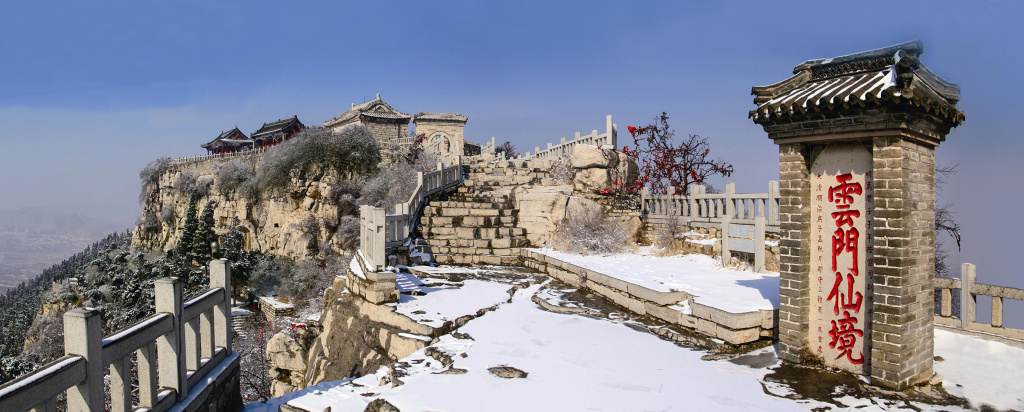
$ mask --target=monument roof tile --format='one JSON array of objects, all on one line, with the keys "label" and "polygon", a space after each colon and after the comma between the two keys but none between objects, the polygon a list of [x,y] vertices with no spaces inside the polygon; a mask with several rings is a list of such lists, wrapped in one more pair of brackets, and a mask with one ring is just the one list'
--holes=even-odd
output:
[{"label": "monument roof tile", "polygon": [[919,62],[918,56],[923,53],[923,43],[915,41],[884,48],[828,59],[818,59],[805,62],[795,67],[793,76],[781,82],[767,86],[753,87],[752,92],[757,109],[750,111],[749,116],[756,123],[761,124],[784,118],[818,113],[842,111],[857,106],[862,107],[888,105],[912,105],[942,118],[956,126],[964,121],[964,114],[955,107],[959,97],[959,88],[934,74]]}]

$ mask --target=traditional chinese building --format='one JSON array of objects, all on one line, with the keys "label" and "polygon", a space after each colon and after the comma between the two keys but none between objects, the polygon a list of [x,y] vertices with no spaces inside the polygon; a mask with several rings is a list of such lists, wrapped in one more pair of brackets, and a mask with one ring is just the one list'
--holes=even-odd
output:
[{"label": "traditional chinese building", "polygon": [[243,150],[248,150],[253,148],[253,140],[249,138],[236,127],[233,129],[222,133],[213,140],[200,146],[207,149],[208,154],[220,154],[231,153]]},{"label": "traditional chinese building", "polygon": [[[426,152],[434,154],[447,164],[452,164],[457,161],[459,156],[467,155],[466,144],[463,134],[464,127],[468,120],[466,116],[454,113],[440,113],[420,112],[414,116],[412,121],[416,127],[416,134],[424,136],[423,145]],[[476,145],[476,154],[479,154],[479,145]]]},{"label": "traditional chinese building", "polygon": [[306,127],[297,119],[297,115],[291,118],[280,120],[270,123],[264,123],[262,127],[252,134],[251,138],[255,148],[260,148],[273,146],[283,142],[289,139],[296,133]]},{"label": "traditional chinese building", "polygon": [[820,364],[870,376],[871,383],[901,390],[933,377],[933,339],[935,239],[935,150],[952,128],[964,122],[964,115],[957,107],[959,88],[935,75],[919,61],[925,47],[919,42],[912,42],[835,58],[811,60],[794,67],[793,76],[776,84],[751,89],[757,108],[748,114],[780,148],[780,258],[779,356],[786,361]]},{"label": "traditional chinese building", "polygon": [[376,139],[382,148],[387,148],[391,140],[408,138],[408,127],[411,116],[398,111],[382,100],[378,93],[375,99],[359,105],[352,104],[351,109],[332,119],[324,122],[324,126],[336,131],[350,125],[357,124],[366,127]]}]

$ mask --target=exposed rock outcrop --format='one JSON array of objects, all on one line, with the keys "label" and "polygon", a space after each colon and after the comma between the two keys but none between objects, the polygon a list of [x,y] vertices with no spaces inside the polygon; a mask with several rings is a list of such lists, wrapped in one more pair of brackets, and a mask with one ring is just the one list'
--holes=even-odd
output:
[{"label": "exposed rock outcrop", "polygon": [[[186,213],[190,196],[189,191],[174,185],[189,181],[197,182],[201,196],[198,203],[200,207],[208,201],[216,202],[214,217],[218,233],[225,231],[236,220],[241,225],[247,248],[265,251],[293,258],[303,258],[318,253],[322,246],[340,253],[343,249],[340,239],[333,236],[341,220],[339,206],[328,200],[328,192],[343,179],[335,172],[312,167],[291,173],[289,184],[285,188],[261,193],[260,201],[253,201],[238,190],[233,190],[223,193],[215,189],[215,179],[218,169],[226,164],[226,160],[212,159],[172,165],[154,184],[147,185],[142,197],[143,210],[139,225],[134,232],[132,246],[147,250],[161,250],[175,247],[180,236],[180,225]],[[258,158],[243,158],[250,162],[258,167]]]}]

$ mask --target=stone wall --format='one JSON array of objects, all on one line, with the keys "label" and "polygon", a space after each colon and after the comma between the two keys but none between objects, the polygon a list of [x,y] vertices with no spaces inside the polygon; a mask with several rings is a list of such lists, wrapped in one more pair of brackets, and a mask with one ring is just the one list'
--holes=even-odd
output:
[{"label": "stone wall", "polygon": [[932,375],[934,297],[934,241],[935,165],[934,148],[899,137],[875,137],[874,142],[874,287],[874,311],[872,321],[872,378],[888,386],[903,387],[930,379]]},{"label": "stone wall", "polygon": [[779,357],[785,360],[800,362],[804,356],[801,352],[807,345],[809,318],[809,277],[805,275],[810,269],[810,195],[809,148],[805,144],[794,143],[779,145],[780,189],[780,266]]}]

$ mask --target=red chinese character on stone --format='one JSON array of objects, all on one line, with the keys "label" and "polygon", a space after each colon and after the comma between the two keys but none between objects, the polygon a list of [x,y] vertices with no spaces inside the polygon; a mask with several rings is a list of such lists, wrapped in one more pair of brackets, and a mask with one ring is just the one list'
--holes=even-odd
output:
[{"label": "red chinese character on stone", "polygon": [[863,299],[863,295],[859,292],[853,292],[854,280],[854,274],[846,274],[847,286],[847,293],[842,293],[840,290],[843,278],[841,274],[836,271],[834,285],[826,300],[834,301],[834,314],[839,316],[840,310],[846,311],[853,310],[855,314],[860,312]]},{"label": "red chinese character on stone", "polygon": [[856,210],[845,210],[831,213],[832,218],[836,220],[836,225],[839,226],[847,225],[852,228],[854,224],[853,218],[860,218],[860,211]]},{"label": "red chinese character on stone", "polygon": [[832,340],[828,346],[835,349],[840,352],[836,359],[846,356],[849,361],[854,364],[862,364],[864,360],[862,351],[860,357],[855,359],[852,355],[852,351],[857,342],[857,337],[863,337],[863,331],[855,327],[858,322],[857,318],[851,317],[849,311],[844,311],[844,315],[843,319],[835,320],[831,321],[832,329],[828,332]]},{"label": "red chinese character on stone", "polygon": [[837,257],[844,251],[852,253],[852,265],[851,270],[856,273],[858,271],[857,254],[857,248],[859,240],[859,233],[856,228],[851,228],[845,231],[841,228],[837,228],[832,237],[832,270],[837,271]]},{"label": "red chinese character on stone", "polygon": [[837,208],[842,209],[846,209],[854,203],[853,195],[858,195],[862,194],[862,188],[860,183],[848,183],[852,178],[852,174],[848,173],[836,176],[836,180],[840,185],[830,187],[828,198],[830,202],[834,202]]}]

